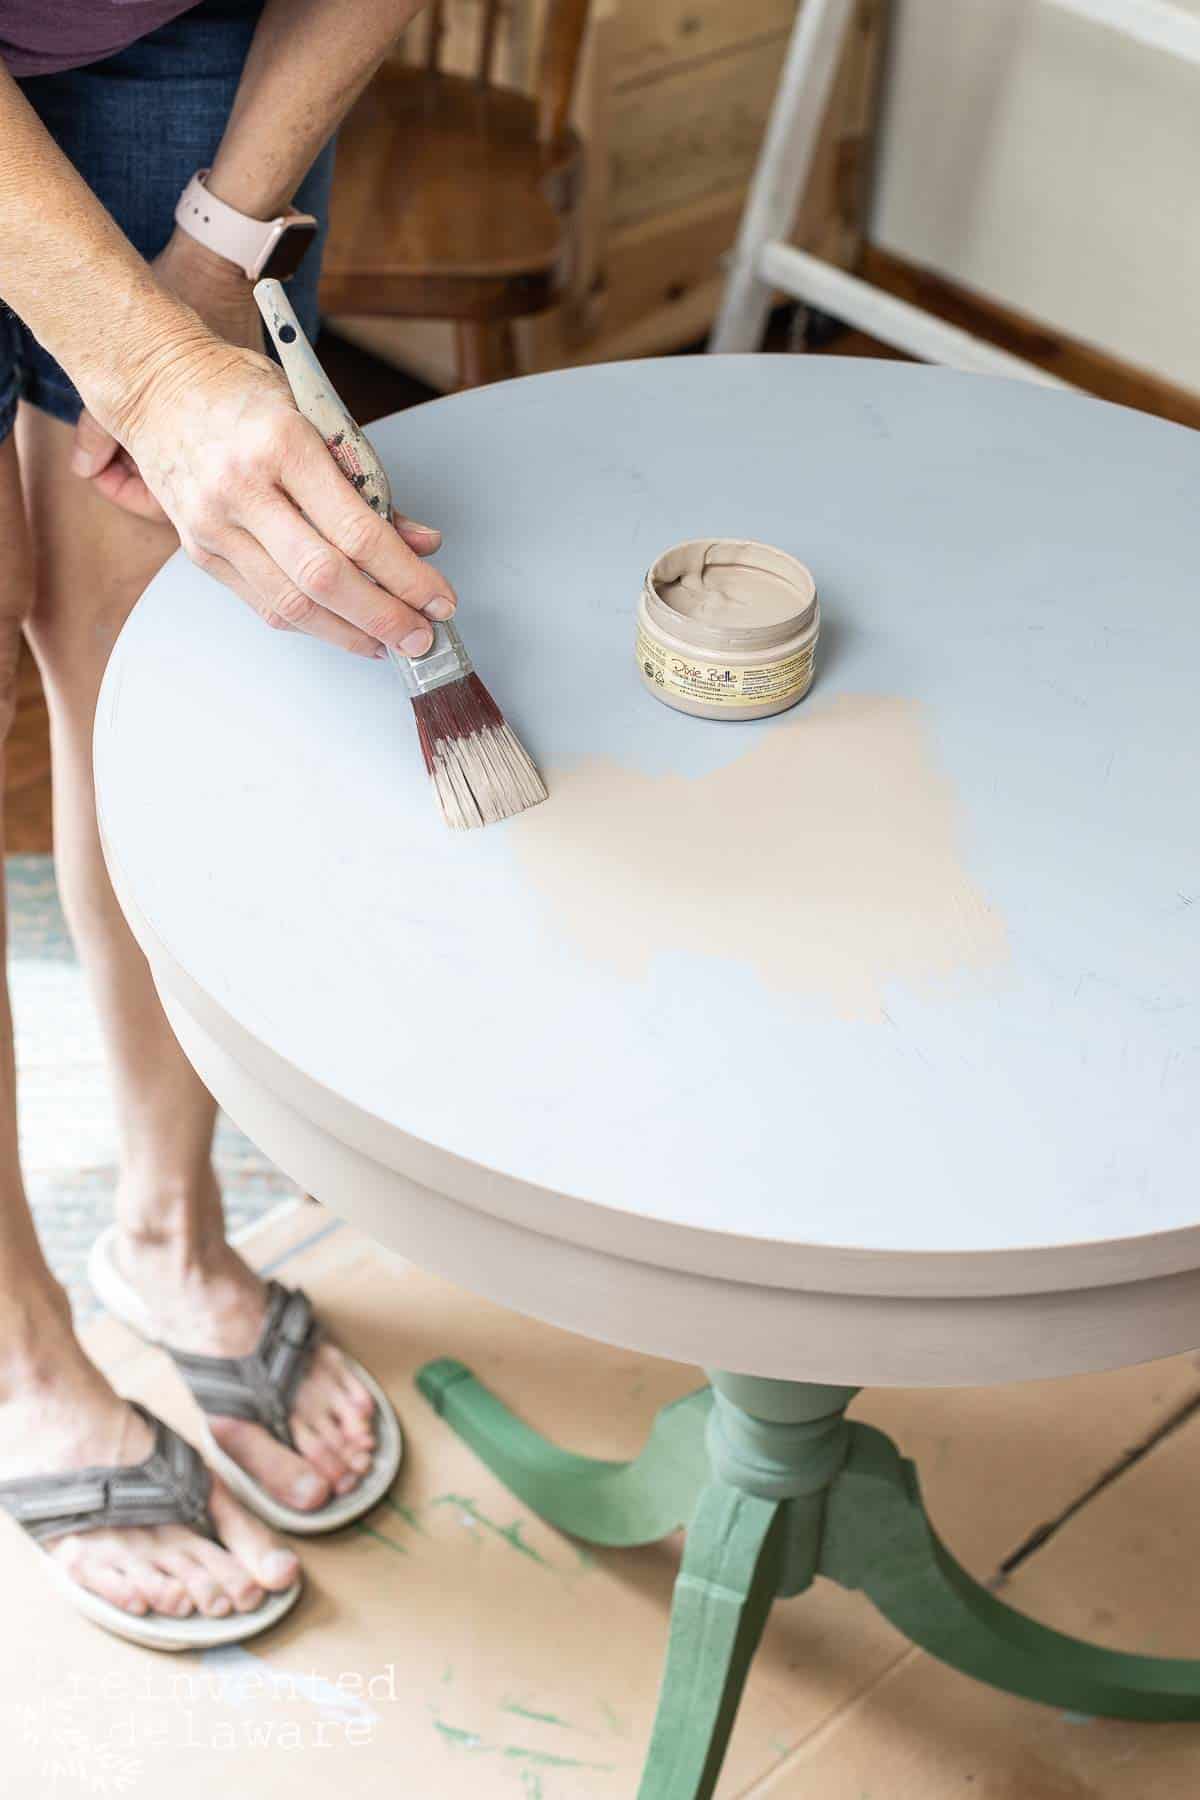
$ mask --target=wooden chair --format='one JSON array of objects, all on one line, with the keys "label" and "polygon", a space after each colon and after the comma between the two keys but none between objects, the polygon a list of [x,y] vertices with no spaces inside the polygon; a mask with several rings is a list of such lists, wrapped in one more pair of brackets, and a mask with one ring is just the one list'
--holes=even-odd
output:
[{"label": "wooden chair", "polygon": [[514,370],[511,321],[552,307],[567,287],[582,180],[582,144],[566,122],[587,19],[588,0],[549,0],[533,95],[491,84],[499,0],[485,0],[475,77],[447,74],[438,68],[443,31],[442,0],[433,0],[428,13],[424,67],[386,63],[350,114],[341,130],[321,291],[325,313],[448,319],[456,324],[458,374],[463,387],[501,378]]}]

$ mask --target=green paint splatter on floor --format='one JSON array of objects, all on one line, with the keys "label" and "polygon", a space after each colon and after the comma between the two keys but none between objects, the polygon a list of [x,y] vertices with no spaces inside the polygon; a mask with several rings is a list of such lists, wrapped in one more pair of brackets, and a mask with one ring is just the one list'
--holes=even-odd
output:
[{"label": "green paint splatter on floor", "polygon": [[532,1546],[525,1542],[522,1536],[523,1525],[519,1519],[507,1527],[501,1526],[487,1516],[468,1498],[452,1494],[437,1496],[432,1504],[436,1506],[446,1505],[454,1507],[473,1521],[509,1544],[511,1548],[543,1567],[553,1570],[554,1566]]},{"label": "green paint splatter on floor", "polygon": [[526,1770],[522,1772],[522,1788],[527,1800],[544,1800],[544,1790],[541,1776],[534,1771]]},{"label": "green paint splatter on floor", "polygon": [[445,1741],[454,1747],[476,1752],[488,1752],[490,1748],[477,1733],[450,1725],[439,1719],[434,1719],[435,1728]]},{"label": "green paint splatter on floor", "polygon": [[[435,1716],[434,1727],[448,1747],[477,1754],[498,1754],[511,1763],[522,1763],[533,1766],[520,1771],[526,1794],[534,1800],[542,1794],[541,1779],[534,1771],[543,1768],[577,1769],[605,1773],[615,1772],[615,1765],[588,1761],[521,1746],[501,1746],[488,1744],[478,1733],[451,1724]],[[541,1722],[566,1723],[549,1715],[528,1712],[517,1706],[510,1705],[503,1708]]]},{"label": "green paint splatter on floor", "polygon": [[789,1756],[793,1747],[789,1742],[778,1736],[773,1736],[768,1740],[770,1749],[781,1758]]},{"label": "green paint splatter on floor", "polygon": [[611,1732],[616,1736],[624,1737],[628,1735],[628,1728],[608,1702],[600,1701],[600,1709]]},{"label": "green paint splatter on floor", "polygon": [[454,1666],[451,1664],[447,1664],[444,1669],[441,1679],[443,1685],[448,1684],[453,1680],[454,1674]]},{"label": "green paint splatter on floor", "polygon": [[384,1495],[382,1503],[404,1520],[411,1528],[420,1533],[427,1534],[416,1513],[413,1509],[397,1501],[390,1495]]},{"label": "green paint splatter on floor", "polygon": [[500,1710],[504,1711],[535,1722],[544,1723],[570,1730],[577,1729],[570,1722],[556,1715],[533,1710],[516,1702],[506,1701],[501,1704]]},{"label": "green paint splatter on floor", "polygon": [[542,1767],[549,1767],[583,1769],[598,1772],[614,1772],[615,1765],[592,1762],[516,1746],[505,1746],[501,1754],[507,1759],[528,1761]]},{"label": "green paint splatter on floor", "polygon": [[360,1534],[368,1537],[380,1543],[399,1555],[405,1556],[409,1554],[408,1550],[401,1544],[363,1522],[359,1521],[356,1527]]}]

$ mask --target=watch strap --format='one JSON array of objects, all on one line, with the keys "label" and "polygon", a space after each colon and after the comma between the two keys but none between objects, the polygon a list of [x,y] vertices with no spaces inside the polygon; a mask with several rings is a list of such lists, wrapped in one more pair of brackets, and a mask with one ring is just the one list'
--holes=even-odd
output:
[{"label": "watch strap", "polygon": [[316,225],[315,218],[291,208],[285,214],[268,221],[254,219],[242,213],[210,192],[205,183],[208,169],[195,173],[181,194],[175,210],[175,221],[180,228],[218,255],[239,266],[251,281],[260,276],[281,236],[293,224]]}]

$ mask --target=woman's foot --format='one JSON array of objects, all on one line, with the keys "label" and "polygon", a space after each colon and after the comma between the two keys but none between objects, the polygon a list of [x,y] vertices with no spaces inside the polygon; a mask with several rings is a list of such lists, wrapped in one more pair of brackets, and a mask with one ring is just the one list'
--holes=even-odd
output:
[{"label": "woman's foot", "polygon": [[[220,1541],[219,1545],[181,1524],[142,1527],[109,1527],[43,1541],[43,1547],[84,1588],[134,1616],[154,1612],[180,1618],[196,1613],[213,1618],[255,1611],[267,1594],[291,1587],[300,1572],[296,1556],[214,1478],[208,1507]],[[0,1480],[66,1472],[95,1465],[137,1464],[153,1448],[150,1428],[86,1358],[64,1317],[54,1308],[33,1344],[7,1354],[0,1376]]]},{"label": "woman's foot", "polygon": [[[351,1493],[371,1467],[375,1454],[374,1401],[335,1345],[320,1342],[296,1393],[289,1422],[296,1450],[281,1444],[261,1425],[238,1418],[208,1415],[214,1440],[265,1490],[283,1504],[306,1512],[318,1509],[334,1496]],[[155,1336],[173,1349],[205,1355],[240,1356],[253,1352],[261,1333],[266,1307],[266,1286],[216,1230],[203,1246],[187,1245],[172,1234],[119,1232],[113,1243],[116,1266],[150,1311]],[[213,1191],[217,1220],[221,1216],[214,1182]]]}]

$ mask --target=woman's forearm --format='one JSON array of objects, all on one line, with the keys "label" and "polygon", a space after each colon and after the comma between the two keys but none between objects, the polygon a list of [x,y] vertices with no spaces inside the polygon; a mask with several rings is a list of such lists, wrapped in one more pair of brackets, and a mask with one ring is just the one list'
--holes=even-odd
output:
[{"label": "woman's forearm", "polygon": [[[109,429],[119,422],[148,379],[214,341],[194,312],[161,284],[53,140],[13,79],[0,66],[0,295],[69,374],[93,414]],[[267,0],[210,179],[217,196],[254,217],[270,218],[285,208],[315,157],[419,5],[421,0]]]},{"label": "woman's forearm", "polygon": [[310,166],[411,18],[421,9],[422,0],[267,0],[207,184],[218,198],[254,218],[268,219],[285,210]]},{"label": "woman's forearm", "polygon": [[68,373],[92,411],[105,423],[120,416],[131,396],[155,369],[192,345],[212,340],[193,311],[159,284],[148,267],[47,132],[14,80],[0,67],[0,295]]}]

